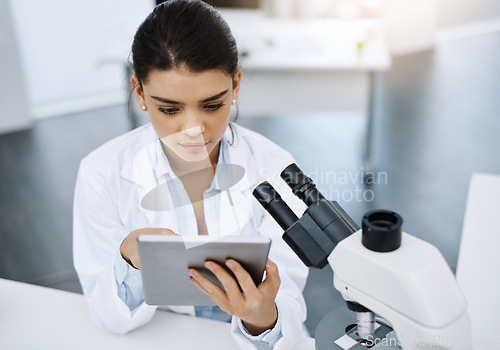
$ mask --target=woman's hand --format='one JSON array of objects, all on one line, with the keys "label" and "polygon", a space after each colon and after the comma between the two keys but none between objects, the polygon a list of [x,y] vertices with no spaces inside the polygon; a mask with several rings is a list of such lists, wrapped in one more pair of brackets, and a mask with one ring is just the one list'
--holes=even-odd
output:
[{"label": "woman's hand", "polygon": [[191,277],[191,282],[210,297],[222,310],[241,319],[249,332],[254,335],[260,334],[266,330],[273,328],[277,320],[277,310],[275,304],[275,300],[280,284],[280,279],[278,269],[275,263],[270,260],[267,261],[266,268],[266,278],[257,288],[248,272],[236,261],[232,259],[228,259],[225,264],[233,273],[236,277],[237,281],[217,263],[208,260],[205,265],[218,279],[224,288],[224,290],[210,281],[194,269],[189,269],[188,272]]},{"label": "woman's hand", "polygon": [[140,264],[138,251],[137,244],[137,237],[141,235],[176,235],[172,230],[163,228],[143,228],[132,231],[123,241],[120,247],[120,252],[123,258],[133,267],[140,270]]}]

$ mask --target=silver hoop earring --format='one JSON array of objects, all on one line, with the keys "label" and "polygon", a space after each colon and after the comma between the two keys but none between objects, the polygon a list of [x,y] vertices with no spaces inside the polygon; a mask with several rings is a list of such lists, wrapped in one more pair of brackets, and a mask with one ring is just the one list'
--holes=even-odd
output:
[{"label": "silver hoop earring", "polygon": [[146,111],[146,106],[144,105],[141,107],[143,111]]}]

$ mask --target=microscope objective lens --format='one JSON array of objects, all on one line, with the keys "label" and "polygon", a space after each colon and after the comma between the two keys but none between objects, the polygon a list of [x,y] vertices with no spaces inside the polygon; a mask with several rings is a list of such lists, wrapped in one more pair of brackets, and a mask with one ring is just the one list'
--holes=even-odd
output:
[{"label": "microscope objective lens", "polygon": [[371,312],[357,312],[357,328],[358,334],[361,338],[366,339],[370,336],[373,336],[375,328],[375,314]]}]

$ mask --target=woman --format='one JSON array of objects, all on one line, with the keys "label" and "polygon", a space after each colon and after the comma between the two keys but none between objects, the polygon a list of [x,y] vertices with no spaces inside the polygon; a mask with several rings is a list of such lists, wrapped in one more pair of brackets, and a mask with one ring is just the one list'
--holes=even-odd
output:
[{"label": "woman", "polygon": [[[238,67],[238,54],[235,41],[226,23],[212,7],[201,1],[174,0],[158,5],[137,30],[132,47],[133,75],[130,82],[139,107],[149,114],[151,122],[103,145],[82,160],[76,185],[74,209],[74,263],[94,322],[101,328],[118,333],[126,333],[150,321],[157,307],[144,304],[136,237],[143,234],[260,235],[272,238],[265,279],[259,286],[246,282],[248,274],[237,261],[229,259],[226,263],[241,284],[241,292],[234,278],[212,261],[205,266],[214,273],[225,287],[227,294],[192,268],[188,272],[194,285],[213,299],[218,308],[166,307],[172,311],[232,322],[232,334],[243,349],[254,349],[257,343],[286,348],[290,346],[296,336],[303,335],[306,309],[302,293],[307,277],[307,269],[281,239],[282,230],[251,195],[253,188],[264,180],[270,181],[281,194],[289,193],[285,199],[298,214],[305,207],[290,192],[279,178],[280,171],[294,160],[290,154],[262,136],[229,122],[231,107],[237,102],[242,74]],[[169,200],[149,200],[151,191],[166,183],[169,191],[160,196]],[[230,175],[231,166],[244,168],[243,179]]]}]

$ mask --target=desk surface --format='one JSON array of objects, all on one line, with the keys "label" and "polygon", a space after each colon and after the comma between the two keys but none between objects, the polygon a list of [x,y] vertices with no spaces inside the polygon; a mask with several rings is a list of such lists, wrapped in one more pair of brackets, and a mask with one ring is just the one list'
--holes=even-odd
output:
[{"label": "desk surface", "polygon": [[64,349],[81,350],[118,349],[122,350],[153,349],[229,349],[233,350],[238,348],[230,333],[230,324],[167,312],[158,311],[153,319],[149,324],[126,335],[116,335],[101,331],[92,323],[83,295],[1,279],[0,280],[0,349],[10,350],[23,349]]}]

